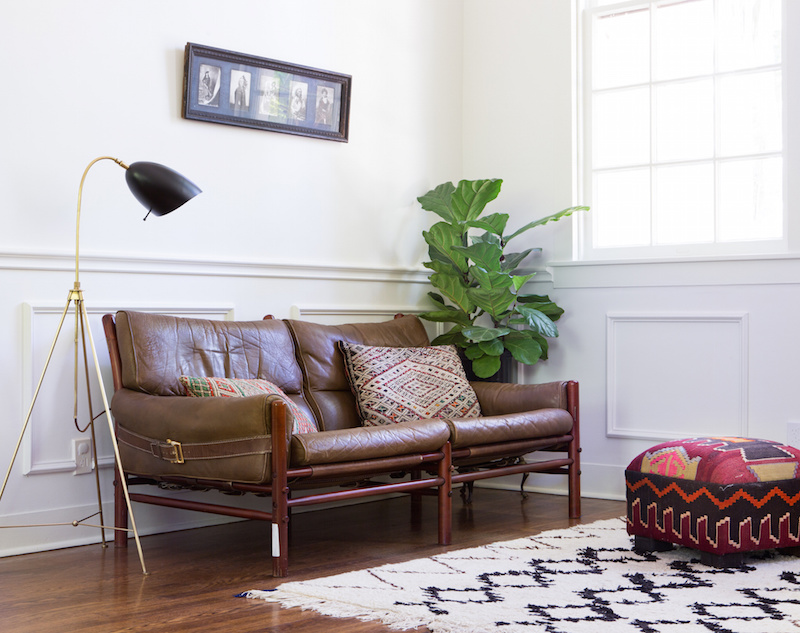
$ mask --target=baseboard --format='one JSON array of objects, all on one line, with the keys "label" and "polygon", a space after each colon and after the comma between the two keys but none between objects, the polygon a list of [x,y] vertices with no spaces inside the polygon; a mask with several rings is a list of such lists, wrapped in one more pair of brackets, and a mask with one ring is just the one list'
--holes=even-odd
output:
[{"label": "baseboard", "polygon": [[[589,464],[583,463],[581,467],[581,497],[613,500],[625,500],[624,467],[601,464]],[[567,495],[567,476],[539,473],[531,473],[524,486],[524,491],[548,494]],[[476,481],[476,487],[495,489],[520,491],[521,475],[510,476]]]}]

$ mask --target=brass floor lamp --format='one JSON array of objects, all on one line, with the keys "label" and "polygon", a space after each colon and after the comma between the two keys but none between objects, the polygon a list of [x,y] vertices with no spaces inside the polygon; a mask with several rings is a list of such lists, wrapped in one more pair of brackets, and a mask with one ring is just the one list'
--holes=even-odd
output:
[{"label": "brass floor lamp", "polygon": [[[102,543],[105,548],[105,529],[120,529],[104,525],[94,425],[95,417],[92,410],[89,370],[86,342],[88,337],[93,361],[115,454],[115,462],[131,522],[131,530],[134,536],[143,573],[147,574],[140,540],[132,508],[127,485],[116,440],[116,436],[99,364],[96,349],[88,322],[88,316],[79,279],[80,263],[79,253],[80,235],[81,201],[84,182],[89,171],[94,164],[102,160],[112,160],[126,170],[126,182],[133,195],[148,211],[145,220],[152,213],[160,216],[171,212],[201,192],[199,188],[180,174],[160,164],[148,162],[137,162],[127,165],[117,158],[102,156],[89,163],[82,176],[78,193],[74,285],[70,291],[59,324],[31,402],[0,492],[1,500],[7,485],[35,404],[63,326],[70,307],[74,305],[75,322],[74,355],[74,422],[79,431],[90,429],[97,492],[98,512],[88,517],[67,523],[28,525],[0,526],[6,528],[49,527],[59,525],[82,526],[100,528]],[[81,347],[86,378],[87,396],[89,403],[89,422],[83,430],[78,423],[78,395],[79,349]],[[99,524],[87,523],[93,518],[99,516]]]}]

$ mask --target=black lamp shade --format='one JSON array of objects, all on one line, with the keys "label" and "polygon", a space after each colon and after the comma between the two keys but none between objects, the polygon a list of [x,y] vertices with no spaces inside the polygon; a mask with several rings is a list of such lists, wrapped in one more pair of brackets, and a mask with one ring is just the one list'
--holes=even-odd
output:
[{"label": "black lamp shade", "polygon": [[159,216],[167,214],[176,209],[201,192],[200,188],[179,173],[161,164],[150,162],[133,162],[126,171],[126,181],[135,198],[151,213]]}]

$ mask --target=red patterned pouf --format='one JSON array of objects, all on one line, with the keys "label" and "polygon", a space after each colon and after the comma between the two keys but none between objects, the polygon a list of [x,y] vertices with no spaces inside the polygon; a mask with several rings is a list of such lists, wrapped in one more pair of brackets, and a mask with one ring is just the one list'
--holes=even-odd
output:
[{"label": "red patterned pouf", "polygon": [[731,437],[712,437],[677,440],[657,445],[633,459],[626,470],[628,533],[635,537],[634,549],[641,551],[663,551],[677,544],[699,550],[702,562],[718,567],[741,566],[746,552],[778,548],[797,548],[800,541],[800,449],[771,441]]}]

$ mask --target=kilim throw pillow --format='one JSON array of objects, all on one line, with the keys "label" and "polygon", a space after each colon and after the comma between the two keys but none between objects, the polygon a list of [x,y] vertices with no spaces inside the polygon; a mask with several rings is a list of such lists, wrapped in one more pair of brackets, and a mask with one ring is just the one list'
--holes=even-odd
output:
[{"label": "kilim throw pillow", "polygon": [[269,381],[261,379],[234,379],[215,377],[200,377],[180,376],[179,380],[184,387],[187,396],[200,397],[243,397],[266,394],[280,396],[285,400],[294,420],[292,433],[306,433],[319,431],[314,422],[291,400],[280,387]]},{"label": "kilim throw pillow", "polygon": [[466,378],[462,364],[454,346],[442,346],[398,348],[368,346],[340,341],[339,346],[344,356],[347,374],[357,402],[362,423],[366,426],[382,425],[427,418],[476,418],[481,414],[477,396]]}]

